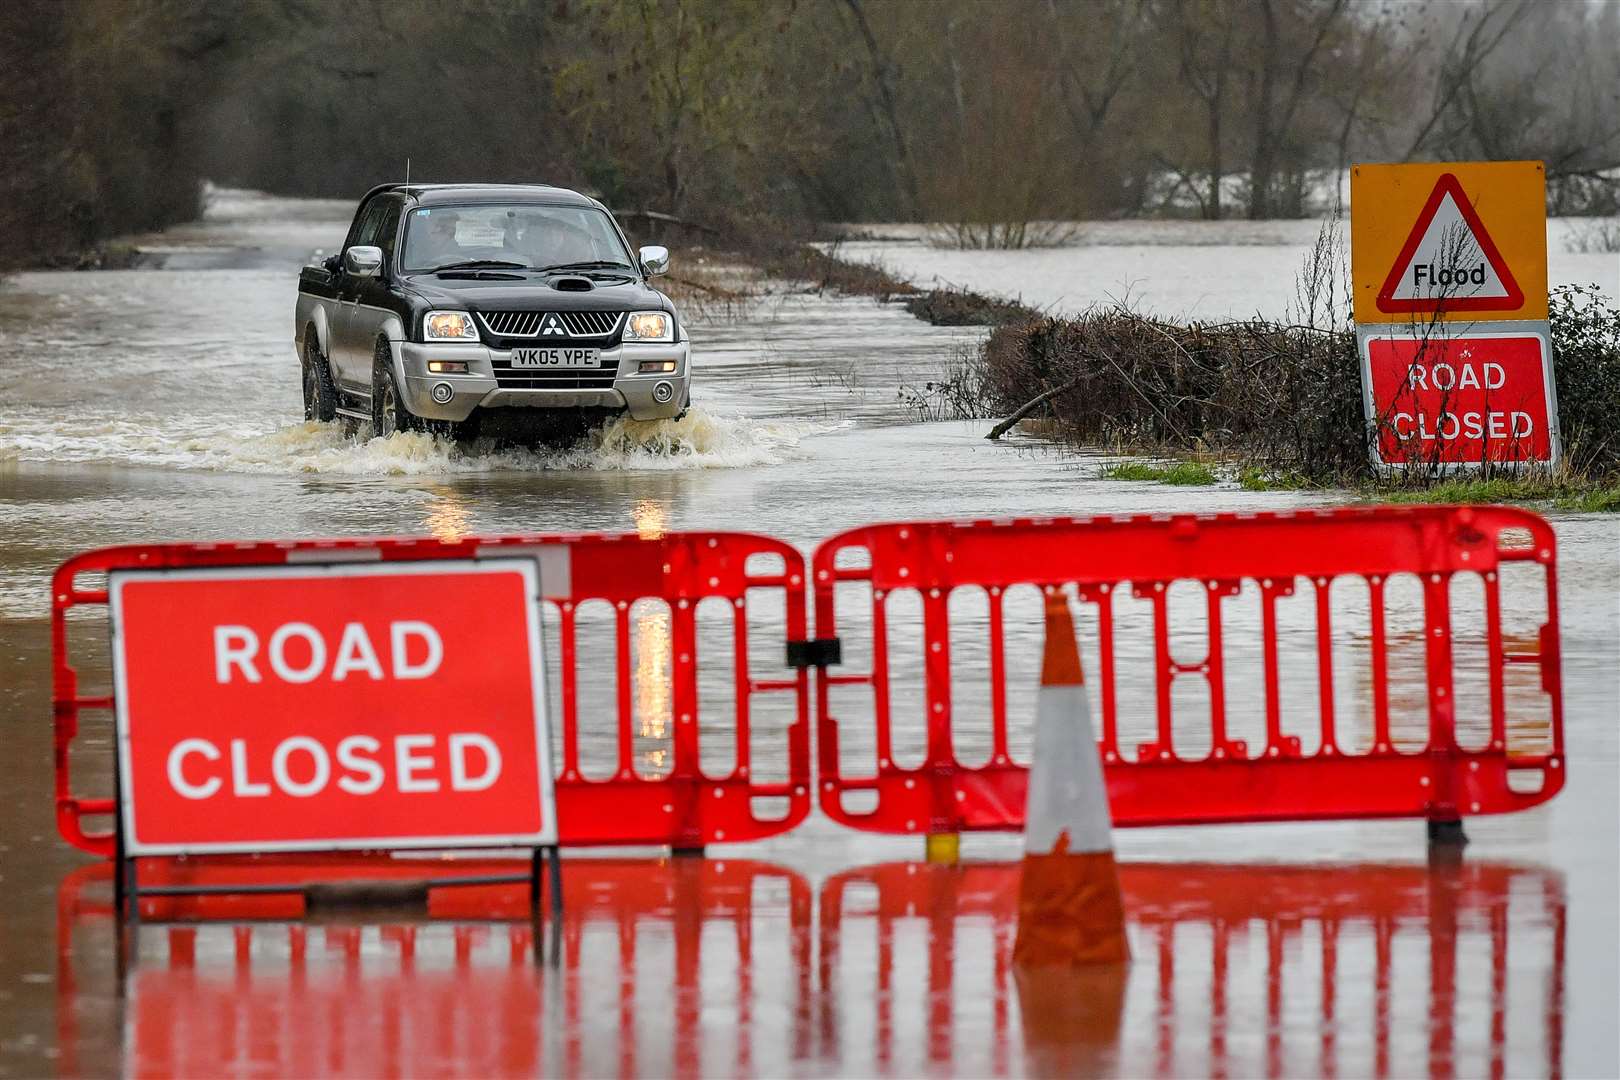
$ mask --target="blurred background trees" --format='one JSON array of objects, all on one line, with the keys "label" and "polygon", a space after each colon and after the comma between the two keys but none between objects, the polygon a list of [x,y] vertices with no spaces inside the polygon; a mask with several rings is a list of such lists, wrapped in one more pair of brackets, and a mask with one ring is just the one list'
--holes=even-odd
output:
[{"label": "blurred background trees", "polygon": [[1042,239],[1034,221],[1150,214],[1269,217],[1314,214],[1334,199],[1349,161],[1421,158],[1541,158],[1547,161],[1555,211],[1616,213],[1620,155],[1620,2],[1497,0],[462,0],[8,0],[0,15],[0,266],[30,263],[196,214],[201,179],[285,193],[353,198],[377,181],[402,178],[409,157],[413,179],[549,181],[589,189],[613,206],[709,221],[764,214],[788,220],[938,221],[962,244],[1018,246]]}]

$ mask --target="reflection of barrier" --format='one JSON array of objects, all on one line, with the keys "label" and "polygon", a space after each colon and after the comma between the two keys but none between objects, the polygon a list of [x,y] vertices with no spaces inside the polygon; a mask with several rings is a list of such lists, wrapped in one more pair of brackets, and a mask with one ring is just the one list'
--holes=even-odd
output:
[{"label": "reflection of barrier", "polygon": [[[754,1055],[806,1054],[809,1040],[811,893],[795,872],[749,860],[569,860],[561,966],[537,967],[522,888],[435,890],[427,920],[314,924],[273,922],[298,916],[284,897],[214,896],[144,900],[149,917],[255,919],[254,924],[199,922],[146,927],[125,987],[123,1072],[133,1075],[218,1075],[251,1061],[254,1071],[289,1077],[331,1074],[597,1075],[749,1073]],[[112,930],[111,907],[99,898],[110,868],[97,864],[68,877],[58,891],[58,1035],[64,1076],[119,1071],[82,1058],[80,1025],[113,998],[100,989],[93,965],[111,966],[91,935]],[[708,1029],[717,1008],[737,1018],[736,1038],[716,1045]],[[430,880],[445,869],[434,860],[399,860],[398,874]],[[267,870],[240,859],[228,873],[238,885]],[[301,857],[308,871],[338,861]]]},{"label": "reflection of barrier", "polygon": [[[762,679],[750,673],[750,648],[782,657],[788,641],[805,638],[804,560],[791,546],[772,539],[733,533],[673,533],[653,538],[620,535],[467,537],[448,542],[433,540],[363,540],[131,546],[91,551],[64,562],[53,578],[52,616],[57,818],[62,835],[84,850],[111,855],[113,833],[86,831],[84,818],[112,814],[113,799],[80,796],[74,789],[73,759],[84,712],[111,713],[112,693],[84,693],[77,673],[83,647],[70,654],[70,610],[108,603],[104,574],[112,570],[531,556],[541,565],[541,585],[558,640],[560,709],[552,724],[561,734],[556,794],[564,845],[667,844],[678,847],[761,838],[791,829],[809,812],[808,681],[803,671]],[[636,713],[632,656],[632,606],[648,599],[668,606],[668,665],[658,664],[655,673],[669,685],[668,707],[673,719],[666,775],[646,775],[633,762]],[[735,658],[723,716],[702,716],[703,725],[735,733],[735,758],[725,773],[707,774],[700,765],[697,618],[699,603],[714,597],[732,612],[727,652]],[[598,667],[600,654],[580,651],[577,609],[592,602],[610,604],[616,677],[612,716],[582,711],[580,675]],[[751,768],[750,704],[759,695],[783,695],[794,701],[794,718],[784,735],[785,780],[761,782]],[[617,732],[617,764],[610,776],[588,776],[581,770],[581,732],[584,727]],[[751,601],[782,606],[782,638],[773,642],[751,641],[747,613]],[[761,799],[773,814],[758,813]]]},{"label": "reflection of barrier", "polygon": [[[123,997],[112,992],[110,866],[98,863],[71,874],[58,888],[58,1040],[61,1074],[216,1075],[249,1058],[271,1075],[383,1074],[391,1052],[414,1073],[589,1075],[782,1075],[810,1071],[855,1075],[996,1074],[1031,1071],[1011,962],[1019,864],[880,864],[830,876],[815,899],[798,873],[755,861],[677,860],[571,860],[560,967],[536,967],[521,887],[434,891],[428,917],[286,925],[301,913],[286,897],[217,896],[142,900],[148,918],[227,918],[246,922],[145,925]],[[1566,923],[1562,878],[1541,868],[1462,862],[1444,866],[1121,864],[1123,902],[1137,945],[1111,1075],[1559,1075],[1563,1067]],[[433,875],[434,860],[400,859],[401,876]],[[271,872],[242,858],[230,872],[242,881]],[[298,856],[313,870],[327,860]]]},{"label": "reflection of barrier", "polygon": [[[1553,797],[1564,781],[1553,532],[1539,516],[1513,508],[1351,508],[1276,514],[967,523],[886,524],[856,529],[823,542],[813,559],[817,635],[826,639],[871,620],[871,670],[818,672],[818,788],[823,811],[843,824],[880,832],[940,833],[1022,827],[1028,770],[1010,752],[1006,594],[1017,587],[1075,584],[1081,600],[1096,611],[1100,737],[1115,824],[1130,825],[1406,816],[1441,821],[1526,808]],[[967,587],[983,593],[987,609],[988,732],[974,731],[990,751],[984,764],[963,764],[953,742],[953,654],[964,629],[951,619],[951,594]],[[1315,673],[1310,689],[1320,716],[1310,752],[1282,726],[1281,694],[1278,601],[1300,589],[1315,596]],[[1451,590],[1455,578],[1475,574],[1482,585],[1489,734],[1479,745],[1460,746]],[[1371,722],[1364,750],[1348,723],[1336,722],[1335,667],[1333,585],[1344,578],[1365,585],[1369,637],[1350,676],[1371,690]],[[1134,747],[1120,718],[1116,610],[1131,597],[1151,607],[1154,728]],[[1417,747],[1391,723],[1391,703],[1407,689],[1391,678],[1390,583],[1409,575],[1422,597],[1406,614],[1422,617],[1421,690],[1415,696],[1428,715]],[[1546,584],[1528,600],[1545,603],[1548,619],[1529,648],[1503,633],[1501,567],[1539,566]],[[1247,585],[1258,585],[1257,637],[1263,681],[1239,698],[1226,689],[1227,651],[1236,635],[1232,600]],[[1528,753],[1513,742],[1524,718],[1509,714],[1508,674],[1532,667],[1551,708],[1544,743]],[[849,772],[839,744],[852,738],[834,695],[870,692],[874,758],[869,775]],[[908,679],[922,682],[926,748],[915,765],[897,763],[894,694]],[[922,659],[915,672],[891,658],[889,605],[901,594],[920,600]],[[1188,724],[1173,698],[1190,687],[1206,694],[1208,720],[1197,722],[1198,755],[1177,748]],[[1196,632],[1171,617],[1173,585],[1188,583],[1198,595]],[[1232,737],[1239,720],[1264,716],[1263,742]],[[839,595],[853,585],[871,592],[854,604]],[[1194,639],[1193,659],[1176,655],[1189,635]]]},{"label": "reflection of barrier", "polygon": [[[1424,1071],[1403,1053],[1425,1054],[1430,1075],[1560,1075],[1562,1066],[1565,965],[1565,903],[1561,878],[1548,871],[1492,864],[1289,866],[1122,863],[1119,877],[1138,957],[1126,1000],[1124,1030],[1107,1071],[1119,1075],[1389,1075]],[[918,1047],[935,1069],[964,1053],[956,1032],[971,1032],[991,1056],[978,1067],[1001,1074],[1013,1067],[1011,1035],[1019,1011],[1009,955],[1017,912],[1018,863],[939,865],[899,863],[854,869],[826,880],[818,899],[823,1039],[848,1043],[857,1011],[873,1006],[872,1040],[860,1047],[873,1058],[843,1062],[847,1071],[923,1072],[922,1062],[895,1059]],[[851,951],[870,941],[876,958]]]}]

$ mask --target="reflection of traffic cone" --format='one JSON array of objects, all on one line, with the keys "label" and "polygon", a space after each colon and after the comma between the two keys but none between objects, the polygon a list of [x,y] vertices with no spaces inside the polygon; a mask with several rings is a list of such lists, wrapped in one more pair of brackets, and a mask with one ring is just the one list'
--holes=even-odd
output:
[{"label": "reflection of traffic cone", "polygon": [[1120,1074],[1118,1051],[1130,965],[1110,963],[1080,967],[1018,967],[1014,971],[1026,1056],[1025,1069],[1035,1076],[1103,1076]]},{"label": "reflection of traffic cone", "polygon": [[1064,596],[1055,590],[1047,595],[1044,657],[1026,812],[1026,849],[1023,862],[1014,963],[1024,967],[1118,962],[1130,959],[1118,879],[1111,843],[1111,820],[1101,765],[1096,748],[1070,610]]}]

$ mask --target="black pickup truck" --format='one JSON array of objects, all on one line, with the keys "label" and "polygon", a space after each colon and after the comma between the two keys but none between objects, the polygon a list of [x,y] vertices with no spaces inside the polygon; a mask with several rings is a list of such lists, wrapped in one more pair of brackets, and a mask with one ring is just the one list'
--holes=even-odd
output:
[{"label": "black pickup truck", "polygon": [[364,196],[340,252],[301,270],[295,328],[306,419],[368,421],[377,437],[420,428],[460,435],[478,434],[482,421],[499,419],[505,427],[544,429],[547,418],[599,420],[623,412],[638,420],[678,417],[690,402],[689,340],[675,305],[648,281],[668,268],[668,250],[645,246],[634,254],[622,229],[602,203],[574,191],[544,186],[465,184],[384,184]]}]

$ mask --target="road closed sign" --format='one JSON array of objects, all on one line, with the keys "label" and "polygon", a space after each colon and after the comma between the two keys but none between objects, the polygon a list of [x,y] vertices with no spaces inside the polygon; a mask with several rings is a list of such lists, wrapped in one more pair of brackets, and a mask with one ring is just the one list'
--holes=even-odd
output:
[{"label": "road closed sign", "polygon": [[110,577],[121,820],[126,851],[132,855],[222,852],[544,845],[557,841],[540,631],[538,570],[531,559],[500,559],[121,572]]},{"label": "road closed sign", "polygon": [[1420,338],[1398,333],[1366,335],[1363,340],[1364,385],[1370,398],[1367,409],[1376,421],[1375,459],[1381,464],[1465,464],[1555,461],[1557,456],[1556,410],[1545,334],[1507,332],[1443,338]]},{"label": "road closed sign", "polygon": [[1355,165],[1351,177],[1351,252],[1355,320],[1358,324],[1493,320],[1544,320],[1548,317],[1545,172],[1541,161]]}]

